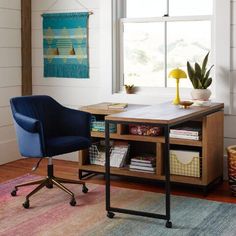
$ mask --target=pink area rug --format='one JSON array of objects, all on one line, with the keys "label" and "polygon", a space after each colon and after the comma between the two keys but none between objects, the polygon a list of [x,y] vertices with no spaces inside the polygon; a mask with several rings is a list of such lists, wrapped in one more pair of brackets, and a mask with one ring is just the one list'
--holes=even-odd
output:
[{"label": "pink area rug", "polygon": [[[73,207],[69,205],[70,196],[57,188],[49,189],[45,188],[40,191],[30,199],[30,209],[25,209],[22,207],[25,197],[34,186],[26,187],[19,189],[16,197],[12,197],[10,193],[14,186],[20,183],[39,178],[39,176],[31,175],[26,175],[1,184],[0,185],[0,236],[88,236],[136,236],[181,235],[236,235],[236,204],[229,204],[177,196],[171,196],[171,217],[173,224],[173,228],[169,229],[165,228],[165,221],[157,219],[121,214],[116,214],[114,218],[110,219],[106,217],[105,204],[105,186],[92,184],[88,184],[89,192],[86,194],[82,193],[81,186],[75,185],[66,185],[75,193],[77,205]],[[165,211],[165,197],[163,194],[113,187],[111,192],[112,206],[152,212],[163,214]]]}]

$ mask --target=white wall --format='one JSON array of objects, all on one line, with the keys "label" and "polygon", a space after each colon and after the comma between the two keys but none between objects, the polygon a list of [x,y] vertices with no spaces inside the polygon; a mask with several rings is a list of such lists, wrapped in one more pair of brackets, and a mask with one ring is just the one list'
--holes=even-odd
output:
[{"label": "white wall", "polygon": [[0,165],[17,159],[20,157],[18,151],[16,142],[15,131],[13,125],[10,109],[9,103],[9,99],[14,96],[21,96],[21,7],[20,0],[0,0]]},{"label": "white wall", "polygon": [[[42,24],[40,14],[46,11],[56,0],[32,0],[32,11],[33,55],[33,94],[47,94],[52,96],[63,104],[74,107],[78,107],[82,105],[96,103],[102,101],[118,101],[134,103],[153,104],[163,101],[162,97],[157,100],[157,97],[149,94],[142,95],[134,95],[118,94],[111,96],[112,71],[111,48],[111,0],[80,0],[85,6],[94,12],[94,15],[90,16],[89,30],[90,38],[91,77],[89,80],[67,79],[48,78],[44,80],[43,75],[42,42]],[[231,7],[232,10],[231,29],[231,88],[233,108],[233,115],[225,116],[225,146],[232,144],[236,144],[236,72],[236,0],[231,0]],[[82,7],[74,0],[58,0],[56,4],[48,12],[83,11]],[[69,155],[72,159],[77,160],[77,154]]]}]

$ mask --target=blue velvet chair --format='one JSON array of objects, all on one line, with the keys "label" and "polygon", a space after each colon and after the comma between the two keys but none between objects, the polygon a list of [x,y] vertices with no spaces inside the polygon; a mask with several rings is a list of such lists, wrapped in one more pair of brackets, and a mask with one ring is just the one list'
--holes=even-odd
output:
[{"label": "blue velvet chair", "polygon": [[45,186],[50,189],[55,185],[66,192],[71,195],[71,199],[70,203],[72,206],[76,205],[74,194],[61,183],[82,184],[82,190],[85,194],[88,190],[83,181],[77,180],[71,180],[55,177],[53,173],[53,168],[52,157],[58,155],[73,152],[78,150],[87,149],[91,145],[90,128],[91,116],[89,113],[67,108],[61,105],[51,97],[47,96],[23,96],[12,98],[10,101],[17,137],[19,149],[22,156],[29,157],[39,158],[36,169],[42,159],[48,157],[47,177],[43,179],[18,185],[14,189],[11,193],[12,196],[16,196],[16,193],[19,187],[36,184],[40,184],[35,189],[26,196],[26,200],[23,204],[24,208],[29,208],[29,198]]}]

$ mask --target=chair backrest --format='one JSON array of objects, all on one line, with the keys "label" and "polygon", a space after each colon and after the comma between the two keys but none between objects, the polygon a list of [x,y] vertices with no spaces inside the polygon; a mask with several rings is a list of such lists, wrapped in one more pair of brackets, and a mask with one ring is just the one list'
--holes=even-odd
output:
[{"label": "chair backrest", "polygon": [[57,128],[58,126],[54,123],[57,122],[56,116],[57,117],[58,116],[62,109],[62,107],[59,103],[49,96],[44,95],[41,95],[37,96],[25,96],[12,98],[10,101],[13,114],[13,117],[16,112],[29,117],[39,120],[42,124],[44,128],[44,134],[46,137],[50,136],[54,136],[57,132]]}]

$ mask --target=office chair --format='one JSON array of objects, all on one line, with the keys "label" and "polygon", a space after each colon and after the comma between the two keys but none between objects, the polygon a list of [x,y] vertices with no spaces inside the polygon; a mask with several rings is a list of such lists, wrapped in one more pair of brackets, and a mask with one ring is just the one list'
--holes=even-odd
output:
[{"label": "office chair", "polygon": [[51,188],[55,185],[70,195],[71,195],[70,205],[75,206],[76,204],[74,194],[61,183],[82,184],[82,192],[87,193],[88,189],[83,181],[65,179],[53,176],[53,168],[52,157],[58,155],[73,152],[78,150],[87,149],[91,145],[90,130],[90,124],[91,116],[89,113],[67,108],[61,105],[51,97],[41,95],[43,96],[25,96],[12,98],[10,101],[19,149],[22,156],[27,157],[35,157],[40,158],[34,169],[36,169],[42,159],[48,157],[47,177],[43,179],[22,184],[16,186],[10,195],[15,196],[19,187],[37,184],[39,184],[35,189],[26,196],[26,199],[23,205],[26,209],[30,207],[29,199],[30,197],[44,187]]}]

